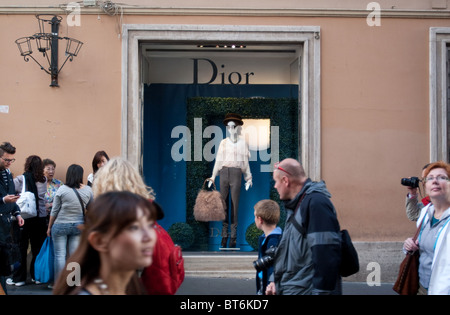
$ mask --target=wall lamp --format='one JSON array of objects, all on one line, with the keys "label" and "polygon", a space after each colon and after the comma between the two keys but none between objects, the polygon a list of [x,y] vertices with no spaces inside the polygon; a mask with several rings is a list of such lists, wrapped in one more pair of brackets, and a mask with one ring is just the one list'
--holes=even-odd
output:
[{"label": "wall lamp", "polygon": [[[74,57],[77,56],[83,44],[81,41],[67,37],[59,37],[59,26],[62,20],[61,16],[41,14],[36,16],[39,24],[39,32],[31,36],[18,38],[15,42],[21,54],[26,62],[32,59],[39,65],[42,70],[51,75],[51,87],[58,87],[58,75],[68,60],[72,62]],[[66,59],[62,65],[58,70],[58,51],[59,41],[65,41],[66,45],[65,53]],[[48,64],[48,68],[46,68],[33,57],[32,43],[34,42],[38,51],[43,54],[44,60],[46,59]],[[51,33],[45,32],[45,24],[51,24]]]}]

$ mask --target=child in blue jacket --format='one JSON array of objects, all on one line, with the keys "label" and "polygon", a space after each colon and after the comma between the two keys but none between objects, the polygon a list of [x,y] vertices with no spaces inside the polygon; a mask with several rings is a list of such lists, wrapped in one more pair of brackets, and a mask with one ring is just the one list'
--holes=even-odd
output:
[{"label": "child in blue jacket", "polygon": [[266,287],[270,276],[273,272],[273,259],[274,249],[277,247],[282,234],[282,228],[277,227],[280,217],[280,207],[275,201],[267,199],[258,202],[254,207],[254,214],[256,227],[264,232],[259,238],[258,243],[258,259],[254,264],[257,271],[256,274],[256,282],[257,294],[261,295],[265,295]]}]

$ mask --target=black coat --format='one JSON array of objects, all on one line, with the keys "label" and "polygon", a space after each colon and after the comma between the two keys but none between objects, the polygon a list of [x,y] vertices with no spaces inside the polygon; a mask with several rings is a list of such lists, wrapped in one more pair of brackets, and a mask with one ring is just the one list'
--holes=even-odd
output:
[{"label": "black coat", "polygon": [[5,243],[10,241],[10,220],[12,215],[15,216],[20,213],[20,210],[16,203],[4,203],[2,198],[8,195],[15,195],[15,188],[13,180],[11,175],[7,170],[8,185],[5,184],[2,176],[0,174],[0,244],[1,242]]}]

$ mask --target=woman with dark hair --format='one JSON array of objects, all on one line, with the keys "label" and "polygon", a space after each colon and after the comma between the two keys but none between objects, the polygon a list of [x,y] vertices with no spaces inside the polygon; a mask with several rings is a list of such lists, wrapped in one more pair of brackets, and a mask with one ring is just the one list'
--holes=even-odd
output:
[{"label": "woman with dark hair", "polygon": [[93,180],[96,173],[99,169],[100,168],[107,163],[110,159],[106,152],[104,151],[98,151],[94,156],[92,163],[93,173],[89,174],[87,179],[88,185],[92,187]]},{"label": "woman with dark hair", "polygon": [[12,279],[8,279],[7,283],[11,285],[21,286],[26,284],[27,274],[27,253],[29,245],[31,245],[32,260],[30,266],[30,273],[33,282],[34,280],[34,263],[46,236],[46,218],[47,216],[44,197],[47,189],[47,180],[44,174],[43,162],[39,156],[35,155],[31,155],[26,160],[24,168],[24,174],[18,176],[14,179],[15,189],[16,193],[21,193],[24,179],[25,178],[26,190],[34,193],[36,201],[37,216],[32,218],[25,219],[25,222],[19,233],[19,244],[21,257],[20,266],[14,273]]},{"label": "woman with dark hair", "polygon": [[54,196],[59,188],[63,183],[59,180],[55,178],[54,178],[56,166],[56,163],[52,160],[47,158],[43,160],[44,172],[45,177],[46,175],[47,181],[47,191],[45,195],[46,207],[48,215],[50,213],[53,203]]},{"label": "woman with dark hair", "polygon": [[156,240],[154,225],[157,215],[156,207],[147,199],[134,193],[122,191],[122,192],[115,191],[106,193],[96,197],[91,207],[87,213],[79,247],[76,251],[68,260],[67,268],[64,268],[55,284],[53,294],[62,295],[107,295],[142,294],[146,293],[138,277],[136,270],[149,266],[152,262],[152,255]]},{"label": "woman with dark hair", "polygon": [[80,165],[72,164],[67,169],[65,184],[60,187],[56,193],[54,198],[52,210],[50,216],[49,225],[47,231],[47,235],[52,237],[54,248],[54,274],[56,278],[63,268],[66,261],[66,257],[67,253],[71,254],[75,251],[79,244],[81,231],[79,230],[78,226],[84,223],[85,210],[89,202],[93,199],[93,195],[91,187],[82,184],[84,170]]}]

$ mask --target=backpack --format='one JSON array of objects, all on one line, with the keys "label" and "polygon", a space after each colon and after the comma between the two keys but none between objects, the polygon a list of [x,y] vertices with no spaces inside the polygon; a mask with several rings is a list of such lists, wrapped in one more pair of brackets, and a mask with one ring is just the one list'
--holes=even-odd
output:
[{"label": "backpack", "polygon": [[359,260],[357,252],[353,244],[349,234],[347,230],[340,230],[341,238],[341,265],[340,272],[341,276],[346,277],[350,276],[359,272]]},{"label": "backpack", "polygon": [[169,234],[157,223],[155,223],[155,228],[157,235],[157,241],[154,248],[152,264],[144,269],[141,275],[141,280],[149,295],[171,295],[175,294],[185,278],[184,259],[182,255],[182,251],[180,246],[174,244]]}]

